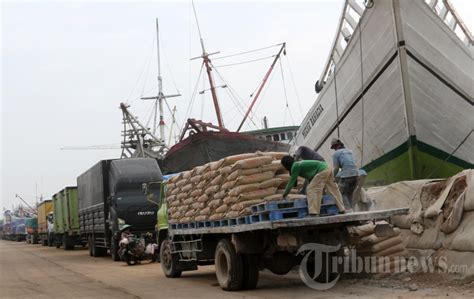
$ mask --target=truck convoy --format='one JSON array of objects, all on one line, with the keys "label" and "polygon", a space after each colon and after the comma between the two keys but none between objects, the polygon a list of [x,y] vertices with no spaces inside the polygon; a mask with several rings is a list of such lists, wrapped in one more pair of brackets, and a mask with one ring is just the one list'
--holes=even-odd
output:
[{"label": "truck convoy", "polygon": [[62,246],[64,250],[70,250],[74,249],[75,245],[85,245],[80,238],[78,209],[77,188],[71,186],[63,189],[52,196],[54,215],[54,236],[53,243],[58,249]]},{"label": "truck convoy", "polygon": [[38,242],[44,246],[52,246],[54,237],[54,220],[53,207],[52,200],[46,200],[38,204],[37,208],[38,216]]},{"label": "truck convoy", "polygon": [[120,228],[126,224],[131,225],[131,231],[135,234],[154,232],[156,223],[156,205],[148,200],[142,189],[142,184],[155,181],[161,181],[163,177],[156,160],[149,158],[131,158],[116,160],[104,160],[99,162],[77,178],[80,228],[82,240],[89,243],[89,254],[95,257],[107,255],[108,249],[114,262],[120,260],[118,253],[118,243],[120,239]]}]

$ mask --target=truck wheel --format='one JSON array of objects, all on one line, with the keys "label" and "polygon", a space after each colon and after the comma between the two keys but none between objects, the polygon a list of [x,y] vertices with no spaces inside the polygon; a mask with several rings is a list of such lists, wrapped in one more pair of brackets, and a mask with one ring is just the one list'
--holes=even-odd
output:
[{"label": "truck wheel", "polygon": [[62,243],[60,240],[63,239],[60,236],[56,235],[53,240],[54,240],[54,244],[56,245],[56,248],[60,248]]},{"label": "truck wheel", "polygon": [[32,238],[32,244],[38,244],[39,243],[38,240],[38,236],[36,235],[35,234]]},{"label": "truck wheel", "polygon": [[120,261],[120,257],[118,253],[118,240],[117,240],[113,237],[111,237],[111,240],[110,245],[111,243],[110,253],[113,261]]},{"label": "truck wheel", "polygon": [[230,241],[226,239],[221,239],[217,245],[215,253],[215,263],[216,273],[217,279],[221,288],[227,291],[236,291],[242,289],[243,279],[243,266],[242,257],[236,253],[234,247]]},{"label": "truck wheel", "polygon": [[63,239],[62,241],[63,245],[63,249],[66,250],[73,250],[74,248],[74,240],[70,237],[67,235],[63,235]]},{"label": "truck wheel", "polygon": [[257,287],[259,276],[259,262],[258,255],[250,254],[243,254],[242,256],[243,270],[243,276],[242,289],[248,289],[246,290],[254,289]]},{"label": "truck wheel", "polygon": [[162,243],[160,247],[160,252],[161,264],[162,270],[166,277],[171,278],[176,278],[181,276],[182,272],[182,271],[177,269],[178,263],[179,263],[178,258],[176,254],[174,256],[172,253],[170,240],[166,239],[162,242]]},{"label": "truck wheel", "polygon": [[93,238],[89,236],[88,239],[88,245],[89,255],[92,256],[93,256],[93,246],[94,246],[93,242]]}]

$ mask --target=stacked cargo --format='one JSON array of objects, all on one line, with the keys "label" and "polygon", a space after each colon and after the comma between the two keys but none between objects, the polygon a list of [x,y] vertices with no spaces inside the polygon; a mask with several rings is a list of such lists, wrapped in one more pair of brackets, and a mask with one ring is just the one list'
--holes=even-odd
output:
[{"label": "stacked cargo", "polygon": [[[281,166],[280,159],[288,153],[276,152],[257,152],[232,156],[194,168],[170,179],[167,188],[167,198],[170,223],[183,223],[235,218],[251,214],[251,206],[264,202],[281,199],[286,185],[290,178],[288,171]],[[298,187],[302,186],[304,180],[299,180],[297,188],[293,189],[291,193],[298,193]],[[293,195],[288,198],[301,198],[300,195]]]}]

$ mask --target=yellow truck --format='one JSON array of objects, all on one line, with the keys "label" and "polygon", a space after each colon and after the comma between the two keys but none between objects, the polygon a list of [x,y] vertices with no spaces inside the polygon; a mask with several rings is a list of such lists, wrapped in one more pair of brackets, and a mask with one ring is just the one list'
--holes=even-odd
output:
[{"label": "yellow truck", "polygon": [[44,246],[48,245],[52,246],[51,237],[52,239],[54,231],[50,231],[53,229],[52,223],[53,225],[53,207],[52,200],[46,200],[38,204],[38,242]]}]

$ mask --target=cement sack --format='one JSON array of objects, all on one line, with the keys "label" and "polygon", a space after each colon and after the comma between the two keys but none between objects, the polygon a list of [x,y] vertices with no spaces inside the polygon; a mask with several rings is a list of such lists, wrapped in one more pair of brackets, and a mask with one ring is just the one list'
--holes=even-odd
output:
[{"label": "cement sack", "polygon": [[425,229],[420,235],[416,234],[409,230],[402,230],[401,234],[405,244],[407,248],[426,249],[432,249],[436,250],[441,248],[443,242],[445,237],[444,233],[440,231],[440,227],[443,220],[441,215],[436,219],[425,219]]},{"label": "cement sack", "polygon": [[175,207],[169,207],[168,210],[169,215],[170,214],[175,214],[173,213],[177,212],[177,208]]},{"label": "cement sack", "polygon": [[227,196],[227,192],[226,190],[222,190],[214,194],[212,198],[215,199],[222,199],[226,197]]},{"label": "cement sack", "polygon": [[257,157],[257,154],[253,153],[245,153],[247,154],[242,154],[230,156],[224,158],[224,162],[223,164],[224,166],[231,165],[237,162],[238,161],[245,159]]},{"label": "cement sack", "polygon": [[238,199],[240,201],[244,201],[256,199],[262,199],[267,196],[275,194],[277,190],[277,188],[273,187],[269,187],[271,188],[262,189],[246,192],[239,194]]},{"label": "cement sack", "polygon": [[275,178],[279,178],[283,180],[282,181],[286,183],[287,182],[289,181],[291,176],[290,175],[288,172],[284,174],[275,175]]},{"label": "cement sack", "polygon": [[228,205],[231,205],[236,202],[237,202],[238,198],[235,196],[227,196],[229,197],[225,197],[223,200],[223,204],[224,203]]},{"label": "cement sack", "polygon": [[194,184],[190,183],[186,185],[181,188],[181,192],[186,193],[192,190],[194,186],[192,185]]},{"label": "cement sack", "polygon": [[434,254],[433,259],[436,262],[438,262],[437,267],[441,268],[444,272],[448,272],[449,269],[455,269],[460,267],[465,267],[465,271],[458,271],[458,273],[452,273],[455,277],[459,279],[461,283],[466,283],[470,282],[474,280],[474,252],[470,251],[458,251],[443,249],[441,249]]},{"label": "cement sack", "polygon": [[232,189],[235,185],[236,181],[235,183],[235,180],[233,180],[231,181],[226,182],[222,185],[222,189],[224,190],[228,190]]},{"label": "cement sack", "polygon": [[170,203],[169,204],[170,207],[176,207],[180,205],[181,205],[181,201],[177,200],[175,200]]},{"label": "cement sack", "polygon": [[202,215],[210,215],[211,211],[212,210],[208,207],[205,208],[201,210],[200,210],[199,214]]},{"label": "cement sack", "polygon": [[370,235],[374,233],[375,227],[378,224],[386,224],[389,222],[383,221],[377,221],[376,223],[370,222],[366,224],[357,226],[352,226],[348,227],[348,230],[349,234],[359,237],[362,237]]},{"label": "cement sack", "polygon": [[204,194],[200,196],[197,200],[199,202],[207,202],[209,200],[209,196],[206,194]]},{"label": "cement sack", "polygon": [[442,212],[442,208],[445,203],[445,202],[450,194],[453,185],[462,183],[466,184],[466,173],[462,172],[461,172],[456,175],[448,179],[447,184],[445,188],[436,201],[436,202],[426,209],[424,216],[426,218],[433,218],[435,217]]},{"label": "cement sack", "polygon": [[226,177],[227,181],[229,181],[236,180],[239,176],[243,176],[255,174],[263,172],[262,169],[262,167],[256,167],[258,168],[244,169],[240,169],[234,170]]},{"label": "cement sack", "polygon": [[229,211],[225,214],[225,218],[227,219],[239,217],[239,211]]},{"label": "cement sack", "polygon": [[260,156],[269,156],[276,160],[280,160],[285,156],[290,154],[286,152],[265,152],[257,151],[256,154]]},{"label": "cement sack", "polygon": [[166,185],[167,190],[169,191],[175,188],[175,184],[173,183],[168,182]]},{"label": "cement sack", "polygon": [[259,189],[260,184],[259,183],[255,183],[253,184],[249,184],[237,186],[230,190],[229,195],[232,196],[237,196],[245,192],[254,191]]},{"label": "cement sack", "polygon": [[197,198],[201,196],[203,192],[203,190],[201,189],[194,189],[190,194],[191,197],[195,197]]},{"label": "cement sack", "polygon": [[208,170],[209,165],[201,165],[203,166],[198,166],[194,168],[194,173],[195,175],[199,175],[199,176],[203,174],[204,172]]},{"label": "cement sack", "polygon": [[208,163],[210,164],[210,169],[211,171],[215,171],[219,169],[224,163],[224,159],[221,159],[221,160]]},{"label": "cement sack", "polygon": [[223,213],[227,211],[229,207],[225,204],[215,209],[216,214],[217,213]]},{"label": "cement sack", "polygon": [[466,182],[467,186],[466,191],[466,195],[464,203],[464,210],[467,211],[474,211],[474,169],[469,169],[471,170],[465,170],[466,174]]},{"label": "cement sack", "polygon": [[279,178],[273,178],[268,180],[267,180],[260,183],[259,186],[260,189],[263,189],[271,187],[277,187],[281,184],[282,180]]},{"label": "cement sack", "polygon": [[214,214],[210,216],[209,215],[209,220],[216,220],[223,219],[224,215],[224,213],[216,213],[218,214]]},{"label": "cement sack", "polygon": [[187,198],[183,201],[184,206],[185,205],[189,205],[193,204],[196,200],[194,198],[190,197],[189,197]]},{"label": "cement sack", "polygon": [[464,251],[470,251],[474,252],[474,211],[464,212],[460,223],[456,230],[450,234],[447,235],[443,243],[443,247],[453,250]]},{"label": "cement sack", "polygon": [[233,170],[240,169],[251,169],[256,168],[263,165],[271,163],[273,159],[272,157],[266,156],[260,156],[262,157],[258,157],[241,160],[236,162],[232,167]]},{"label": "cement sack", "polygon": [[186,217],[190,217],[194,216],[194,215],[196,211],[193,209],[190,210],[183,215]]},{"label": "cement sack", "polygon": [[251,200],[239,202],[231,206],[231,210],[235,211],[239,211],[244,209],[261,203],[264,202],[264,201],[260,199],[255,199],[257,200]]},{"label": "cement sack", "polygon": [[239,176],[236,180],[236,186],[247,184],[258,183],[262,182],[269,179],[273,178],[274,174],[270,171],[267,172],[259,173],[246,176]]},{"label": "cement sack", "polygon": [[222,205],[223,204],[223,200],[219,199],[215,199],[211,200],[208,204],[208,206],[212,209],[214,209]]},{"label": "cement sack", "polygon": [[176,188],[171,191],[171,195],[176,195],[180,193],[180,188]]},{"label": "cement sack", "polygon": [[372,255],[380,257],[381,256],[389,256],[394,254],[398,254],[405,251],[405,247],[403,243],[399,243],[401,244],[396,245],[381,251],[375,253]]},{"label": "cement sack", "polygon": [[192,203],[191,207],[196,210],[200,210],[206,207],[207,206],[206,203],[205,203],[196,202]]},{"label": "cement sack", "polygon": [[[463,209],[465,196],[465,191],[455,200],[453,207],[449,210],[451,210],[445,220],[442,224],[440,228],[441,231],[446,234],[449,234],[455,231],[459,225],[461,221],[463,213]],[[443,211],[444,215],[446,211]]]},{"label": "cement sack", "polygon": [[215,186],[211,186],[207,188],[206,188],[204,192],[209,196],[212,194],[213,194],[219,191],[220,187],[219,185],[213,185]]},{"label": "cement sack", "polygon": [[[300,194],[300,191],[298,189],[294,188],[292,188],[289,193],[289,195],[296,195]],[[279,185],[278,189],[279,188],[276,193],[279,194],[284,194],[285,188],[281,188],[281,190]],[[286,185],[285,186],[286,188]]]},{"label": "cement sack", "polygon": [[241,212],[240,210],[238,215],[239,217],[242,216],[247,216],[252,214],[251,208],[250,207],[246,207],[248,208],[242,209]]},{"label": "cement sack", "polygon": [[179,219],[178,223],[186,223],[191,222],[191,218],[189,217],[183,217]]},{"label": "cement sack", "polygon": [[221,174],[220,174],[216,176],[210,183],[211,186],[220,185],[221,185],[224,179],[224,176]]},{"label": "cement sack", "polygon": [[170,177],[169,183],[173,183],[172,184],[176,183],[180,178],[181,180],[181,174],[174,176],[171,178]]},{"label": "cement sack", "polygon": [[196,184],[200,182],[201,182],[202,178],[202,176],[200,175],[196,175],[190,178],[190,182],[194,183],[192,184]]},{"label": "cement sack", "polygon": [[222,175],[226,176],[231,173],[232,169],[232,166],[230,165],[223,167],[218,170],[218,173]]},{"label": "cement sack", "polygon": [[372,252],[378,252],[398,245],[403,243],[403,241],[401,237],[399,236],[394,236],[396,237],[392,237],[380,242],[375,244],[370,248]]},{"label": "cement sack", "polygon": [[176,198],[181,201],[189,197],[188,196],[186,193],[185,193],[179,193]]},{"label": "cement sack", "polygon": [[[375,235],[375,233],[370,234],[370,235],[362,237],[359,241],[360,247],[371,246],[374,244],[379,243],[392,237],[379,237]],[[393,236],[399,236],[401,232],[400,228],[396,227],[393,228],[395,235]]]},{"label": "cement sack", "polygon": [[208,183],[206,180],[204,180],[200,182],[196,185],[196,188],[200,189],[204,189],[208,187],[209,184]]},{"label": "cement sack", "polygon": [[199,222],[200,221],[206,221],[208,217],[204,215],[200,215],[196,216],[194,220]]},{"label": "cement sack", "polygon": [[169,204],[173,203],[176,199],[176,196],[174,195],[169,195],[166,197],[168,204]]},{"label": "cement sack", "polygon": [[190,171],[185,171],[181,173],[181,179],[189,179],[191,176],[192,172]]},{"label": "cement sack", "polygon": [[176,187],[180,188],[188,184],[188,179],[182,179],[180,180],[175,183]]},{"label": "cement sack", "polygon": [[287,200],[294,200],[305,199],[306,197],[306,195],[302,194],[289,194],[285,197],[287,198],[283,198],[282,193],[283,195],[283,191],[282,190],[279,194],[277,190],[277,194],[272,195],[264,197],[264,200],[267,201]]},{"label": "cement sack", "polygon": [[209,181],[213,179],[218,173],[217,171],[208,171],[202,174],[202,179]]}]

